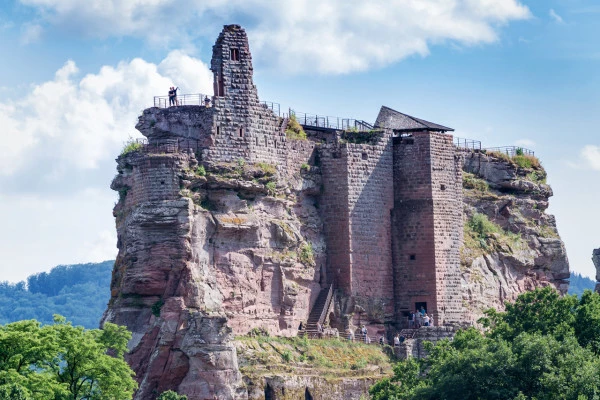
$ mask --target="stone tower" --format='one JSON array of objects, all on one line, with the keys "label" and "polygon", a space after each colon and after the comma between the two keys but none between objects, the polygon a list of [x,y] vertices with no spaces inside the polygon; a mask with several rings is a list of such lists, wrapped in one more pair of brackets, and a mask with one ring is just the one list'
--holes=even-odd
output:
[{"label": "stone tower", "polygon": [[208,157],[220,161],[233,161],[240,158],[252,162],[266,162],[282,166],[285,156],[285,146],[284,121],[277,116],[264,104],[259,101],[256,87],[253,82],[252,58],[245,30],[238,25],[225,25],[214,46],[211,64],[211,69],[214,75],[214,107],[216,111],[213,130],[214,138],[214,146],[208,152]]},{"label": "stone tower", "polygon": [[392,246],[394,277],[394,285],[397,321],[405,320],[408,313],[412,310],[423,308],[434,317],[436,325],[460,323],[464,320],[460,280],[460,250],[463,232],[462,173],[462,161],[455,151],[452,136],[445,133],[451,129],[406,115],[382,106],[376,125],[392,129],[395,135],[393,149],[393,168],[394,206],[392,212]]}]

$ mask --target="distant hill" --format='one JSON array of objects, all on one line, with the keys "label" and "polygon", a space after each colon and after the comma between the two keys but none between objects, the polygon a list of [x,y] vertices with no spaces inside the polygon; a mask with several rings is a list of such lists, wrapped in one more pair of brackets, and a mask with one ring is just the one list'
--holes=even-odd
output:
[{"label": "distant hill", "polygon": [[595,288],[596,282],[588,277],[585,277],[580,274],[573,272],[571,272],[569,289],[567,294],[576,294],[579,296],[583,295],[584,290],[588,289],[593,291]]},{"label": "distant hill", "polygon": [[64,316],[75,325],[80,325],[86,328],[97,328],[110,296],[110,281],[114,261],[107,261],[99,263],[94,263],[70,265],[61,265],[54,268],[48,273],[44,272],[29,276],[27,280],[15,284],[0,282],[0,325],[24,319],[36,319],[45,324],[52,323],[52,314],[59,314]]}]

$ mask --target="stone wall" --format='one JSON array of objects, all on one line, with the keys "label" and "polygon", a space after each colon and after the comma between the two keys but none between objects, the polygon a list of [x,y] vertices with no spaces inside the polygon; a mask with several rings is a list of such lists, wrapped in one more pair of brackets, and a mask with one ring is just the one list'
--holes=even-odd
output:
[{"label": "stone wall", "polygon": [[459,324],[465,321],[464,307],[462,303],[462,296],[460,262],[460,249],[463,243],[463,214],[462,171],[463,161],[460,154],[456,152],[451,135],[439,133],[430,133],[431,171],[431,179],[433,206],[436,277],[436,294],[438,306],[437,320],[442,324]]},{"label": "stone wall", "polygon": [[415,132],[411,136],[394,138],[394,208],[392,214],[394,271],[397,321],[406,321],[407,312],[416,309],[418,303],[426,303],[427,313],[432,314],[436,324],[458,323],[464,320],[460,279],[460,247],[462,243],[462,173],[460,157],[456,157],[451,135],[428,132]]},{"label": "stone wall", "polygon": [[422,327],[416,330],[413,338],[408,338],[398,346],[394,346],[394,351],[397,358],[401,359],[414,358],[423,358],[427,356],[427,351],[424,346],[425,342],[430,342],[434,344],[443,339],[451,339],[455,336],[456,329],[450,326],[438,327]]}]

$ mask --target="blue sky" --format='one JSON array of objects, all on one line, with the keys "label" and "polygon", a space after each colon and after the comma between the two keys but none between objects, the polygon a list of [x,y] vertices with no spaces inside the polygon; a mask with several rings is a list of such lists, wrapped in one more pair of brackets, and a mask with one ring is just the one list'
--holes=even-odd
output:
[{"label": "blue sky", "polygon": [[519,145],[534,149],[547,170],[555,195],[550,201],[550,212],[556,215],[559,232],[566,244],[572,269],[592,277],[591,250],[600,246],[600,211],[596,199],[600,197],[600,141],[597,134],[600,123],[600,4],[591,0],[518,1],[514,0],[280,0],[232,0],[210,1],[191,0],[184,6],[174,0],[87,0],[10,0],[0,4],[0,53],[5,61],[0,64],[0,215],[3,227],[0,233],[0,280],[15,281],[58,264],[108,259],[116,255],[114,225],[111,210],[117,196],[107,188],[115,172],[114,159],[126,139],[139,134],[134,130],[137,114],[173,83],[186,92],[210,92],[212,85],[207,66],[214,41],[224,23],[240,23],[247,29],[254,58],[255,79],[261,98],[306,112],[373,120],[382,105],[455,128],[457,136],[481,140],[484,146]]}]

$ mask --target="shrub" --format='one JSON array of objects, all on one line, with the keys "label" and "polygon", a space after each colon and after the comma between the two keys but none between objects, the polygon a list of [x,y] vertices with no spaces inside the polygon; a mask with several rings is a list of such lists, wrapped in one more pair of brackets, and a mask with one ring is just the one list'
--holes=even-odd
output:
[{"label": "shrub", "polygon": [[266,175],[273,175],[276,173],[276,169],[275,165],[274,165],[267,163],[260,162],[255,164],[256,166],[257,167],[263,171]]},{"label": "shrub", "polygon": [[199,165],[196,169],[195,173],[199,176],[204,176],[206,175],[206,171],[204,166],[203,165]]},{"label": "shrub", "polygon": [[486,192],[490,189],[488,183],[484,180],[476,177],[474,174],[465,172],[463,175],[463,188],[469,189],[473,189],[477,190],[481,192]]},{"label": "shrub", "polygon": [[164,304],[164,300],[160,299],[152,305],[152,312],[156,317],[160,317],[160,313],[161,309]]},{"label": "shrub", "polygon": [[310,165],[306,164],[308,163],[304,163],[302,164],[300,169],[304,171],[309,171],[310,169]]},{"label": "shrub", "polygon": [[298,255],[299,260],[304,264],[309,265],[314,265],[314,253],[313,248],[310,242],[303,243],[299,250]]},{"label": "shrub", "polygon": [[521,155],[518,154],[512,157],[512,161],[518,166],[522,168],[532,168],[537,169],[541,168],[541,165],[538,158],[532,155],[525,155],[521,154]]},{"label": "shrub", "polygon": [[519,147],[520,148],[516,148],[516,155],[518,156],[522,156],[524,154],[523,149]]},{"label": "shrub", "polygon": [[501,233],[502,231],[500,227],[488,219],[486,215],[479,213],[475,213],[468,222],[469,228],[477,235],[479,239],[485,239],[495,233]]},{"label": "shrub", "polygon": [[269,195],[274,196],[276,193],[276,183],[273,181],[269,181],[265,186]]},{"label": "shrub", "polygon": [[186,400],[188,399],[186,395],[180,395],[177,393],[173,391],[170,390],[165,392],[161,393],[157,400]]},{"label": "shrub", "polygon": [[286,350],[281,353],[281,356],[284,361],[289,363],[293,358],[292,352],[290,350]]},{"label": "shrub", "polygon": [[133,138],[129,138],[124,144],[124,146],[121,152],[120,156],[123,156],[130,153],[141,150],[143,148],[143,144],[134,140]]},{"label": "shrub", "polygon": [[304,130],[297,120],[295,115],[291,115],[288,120],[288,122],[285,133],[287,138],[293,140],[306,140],[307,136]]}]

